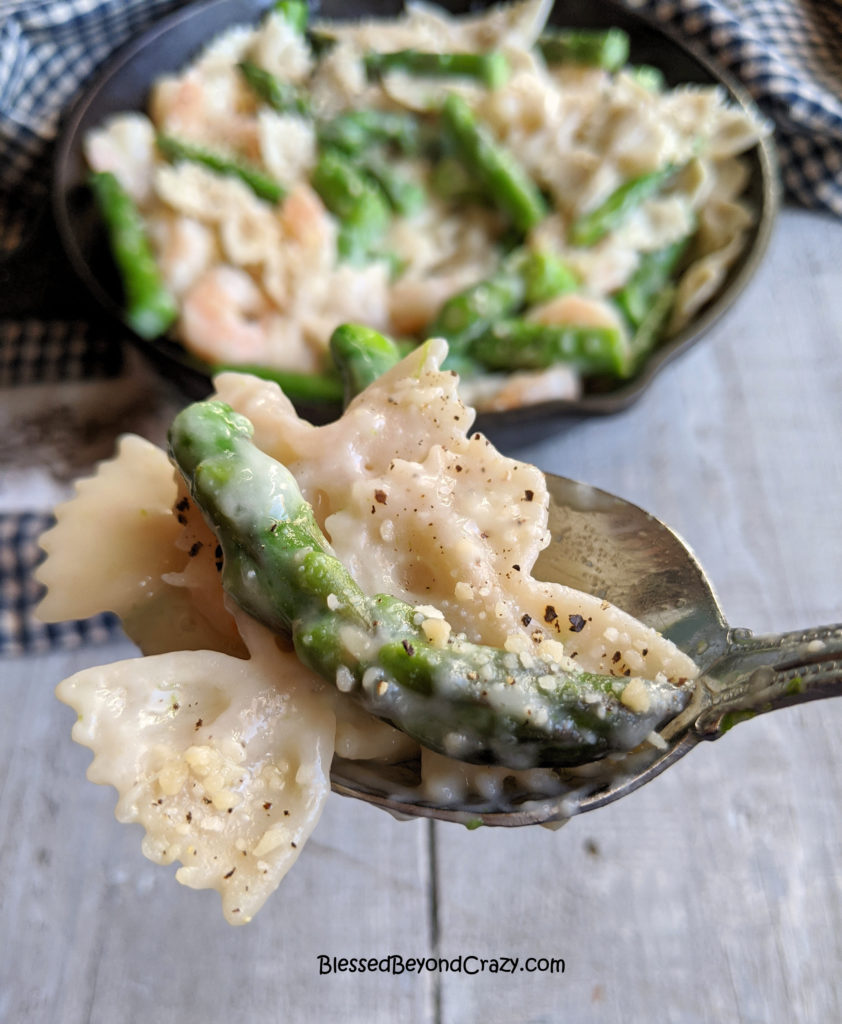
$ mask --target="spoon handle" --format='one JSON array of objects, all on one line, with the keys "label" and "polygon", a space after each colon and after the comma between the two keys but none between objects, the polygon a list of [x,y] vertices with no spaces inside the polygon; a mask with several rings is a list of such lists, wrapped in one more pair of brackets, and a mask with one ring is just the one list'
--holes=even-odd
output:
[{"label": "spoon handle", "polygon": [[701,739],[716,739],[738,722],[775,709],[818,699],[842,695],[842,625],[832,625],[781,634],[754,636],[749,630],[735,629],[729,632],[727,649],[702,678],[708,696],[694,724],[694,730]]}]

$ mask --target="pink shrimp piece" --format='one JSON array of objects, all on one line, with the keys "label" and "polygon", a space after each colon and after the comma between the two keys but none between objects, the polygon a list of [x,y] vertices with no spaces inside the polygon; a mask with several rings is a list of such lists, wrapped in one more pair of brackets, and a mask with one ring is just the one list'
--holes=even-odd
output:
[{"label": "pink shrimp piece", "polygon": [[620,322],[619,316],[606,301],[575,293],[570,293],[550,300],[532,309],[529,316],[530,320],[547,325],[560,324],[572,324],[591,327],[616,327]]},{"label": "pink shrimp piece", "polygon": [[330,234],[331,226],[328,213],[318,194],[306,184],[299,184],[293,188],[282,204],[279,214],[279,220],[286,235],[306,249],[318,249],[322,247]]},{"label": "pink shrimp piece", "polygon": [[185,294],[181,308],[180,334],[190,350],[211,364],[232,362],[237,363],[260,362],[265,359],[268,345],[267,321],[271,314],[270,304],[255,282],[245,271],[226,265],[215,265],[200,276]]},{"label": "pink shrimp piece", "polygon": [[219,84],[210,83],[197,72],[189,72],[181,77],[168,76],[159,80],[154,87],[150,104],[153,122],[165,133],[206,146],[235,152],[252,160],[258,160],[261,155],[257,120],[232,109],[227,93],[220,90]]}]

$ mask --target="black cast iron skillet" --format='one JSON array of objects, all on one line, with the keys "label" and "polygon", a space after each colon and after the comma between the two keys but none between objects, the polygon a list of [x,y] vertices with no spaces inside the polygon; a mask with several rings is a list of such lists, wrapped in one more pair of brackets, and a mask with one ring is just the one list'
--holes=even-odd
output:
[{"label": "black cast iron skillet", "polygon": [[[109,255],[105,235],[84,183],[86,175],[81,143],[86,133],[114,112],[145,108],[150,85],[159,75],[184,67],[211,38],[229,26],[257,21],[270,5],[266,0],[203,0],[170,14],[120,51],[103,69],[72,108],[61,129],[55,153],[53,199],[54,214],[59,235],[73,268],[100,305],[121,322],[120,285]],[[686,327],[658,348],[634,380],[602,388],[593,387],[576,400],[558,400],[479,417],[478,426],[489,432],[537,432],[556,419],[619,412],[637,399],[662,367],[689,348],[733,304],[759,264],[768,243],[780,199],[773,143],[765,141],[748,153],[751,175],[746,197],[757,214],[744,251],[718,293]],[[631,42],[631,61],[659,66],[670,86],[685,82],[722,85],[738,105],[752,107],[745,90],[686,42],[610,0],[558,0],[550,21],[560,25],[600,27],[615,25],[628,32]],[[206,366],[166,337],[149,341],[134,337],[135,342],[192,398],[206,397],[211,387]],[[314,7],[320,17],[395,16],[402,8],[402,0],[321,0]],[[488,4],[449,0],[442,4],[457,13],[480,9]],[[319,422],[333,417],[339,410],[324,407],[299,410]]]}]

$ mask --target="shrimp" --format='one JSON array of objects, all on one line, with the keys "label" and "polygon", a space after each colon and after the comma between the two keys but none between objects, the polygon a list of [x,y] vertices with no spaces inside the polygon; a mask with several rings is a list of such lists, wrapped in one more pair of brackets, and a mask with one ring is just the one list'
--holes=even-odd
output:
[{"label": "shrimp", "polygon": [[[558,364],[541,370],[516,372],[508,374],[488,374],[462,383],[460,390],[465,401],[475,405],[483,411],[501,411],[561,399],[575,399],[581,392],[581,377],[574,368],[565,364]],[[618,327],[625,330],[619,315],[606,301],[578,293],[569,293],[533,307],[526,316],[531,321],[548,325],[574,325],[588,327]]]},{"label": "shrimp", "polygon": [[162,132],[211,148],[235,152],[250,160],[260,161],[260,141],[257,119],[250,110],[244,109],[241,98],[242,86],[233,68],[228,74],[217,72],[212,75],[203,75],[195,68],[180,76],[164,76],[156,82],[150,100],[150,109],[153,122]]},{"label": "shrimp", "polygon": [[226,363],[254,363],[313,373],[318,367],[318,357],[297,326],[274,307],[249,274],[238,268],[218,263],[204,272],[184,295],[181,308],[180,335],[190,350],[211,364]]},{"label": "shrimp", "polygon": [[230,265],[218,264],[205,271],[184,294],[181,311],[180,333],[192,351],[210,363],[229,362],[260,362],[266,358],[266,338],[265,325],[261,321],[269,312],[269,302],[249,274]]},{"label": "shrimp", "polygon": [[336,259],[336,224],[317,195],[308,185],[301,183],[293,188],[276,214],[276,224],[280,229],[280,238],[263,260],[260,277],[264,289],[280,309],[290,312],[320,306],[330,289],[330,274]]},{"label": "shrimp", "polygon": [[328,245],[332,248],[335,243],[335,230],[330,217],[320,197],[309,185],[302,183],[293,188],[286,198],[280,210],[279,221],[286,237],[308,250],[319,250]]},{"label": "shrimp", "polygon": [[535,322],[548,325],[561,324],[571,324],[590,327],[615,327],[622,326],[622,322],[616,310],[606,301],[578,293],[570,293],[555,298],[532,308],[528,318]]}]

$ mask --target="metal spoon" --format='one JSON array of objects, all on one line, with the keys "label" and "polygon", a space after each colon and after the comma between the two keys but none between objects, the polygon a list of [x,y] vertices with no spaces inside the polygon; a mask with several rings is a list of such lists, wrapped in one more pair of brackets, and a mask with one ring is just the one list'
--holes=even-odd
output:
[{"label": "metal spoon", "polygon": [[581,768],[507,778],[501,794],[494,801],[471,795],[457,805],[435,801],[423,792],[418,761],[394,765],[334,758],[331,776],[335,792],[372,803],[402,817],[429,817],[475,825],[512,826],[561,823],[573,815],[598,808],[637,789],[689,752],[701,740],[716,740],[737,722],[769,710],[842,694],[842,624],[776,635],[753,636],[749,630],[728,627],[711,585],[691,550],[670,528],[635,505],[599,489],[549,474],[551,544],[541,555],[534,575],[602,596],[670,638],[702,668],[690,705],[661,731],[665,746],[636,751],[620,760],[598,762]]}]

